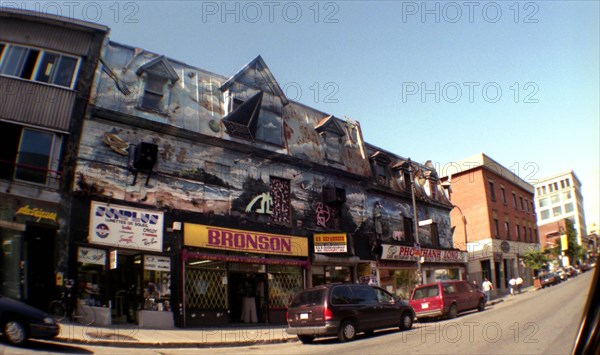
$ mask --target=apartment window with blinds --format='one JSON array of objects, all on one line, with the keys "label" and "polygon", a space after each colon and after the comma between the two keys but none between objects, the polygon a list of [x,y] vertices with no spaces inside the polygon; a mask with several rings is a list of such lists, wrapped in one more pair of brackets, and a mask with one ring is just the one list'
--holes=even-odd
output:
[{"label": "apartment window with blinds", "polygon": [[16,77],[23,79],[55,85],[68,88],[73,88],[79,63],[79,58],[45,50],[40,49],[0,43],[0,75]]}]

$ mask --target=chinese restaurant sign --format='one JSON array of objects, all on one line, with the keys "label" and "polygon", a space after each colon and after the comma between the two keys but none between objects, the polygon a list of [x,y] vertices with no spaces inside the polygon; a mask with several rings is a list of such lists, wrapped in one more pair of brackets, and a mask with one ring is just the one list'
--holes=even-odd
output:
[{"label": "chinese restaurant sign", "polygon": [[189,246],[254,253],[283,255],[296,256],[308,256],[308,243],[306,238],[291,236],[241,230],[186,223],[184,229],[184,245]]},{"label": "chinese restaurant sign", "polygon": [[423,257],[426,262],[463,263],[467,262],[467,253],[462,251],[452,250],[443,250],[433,249],[417,248],[405,246],[384,244],[383,247],[382,259],[387,260],[417,261],[419,257]]},{"label": "chinese restaurant sign", "polygon": [[162,252],[163,242],[163,229],[164,217],[162,212],[141,209],[111,204],[107,204],[93,201],[91,204],[89,234],[88,239],[90,243],[115,247],[120,247],[141,250],[148,250]]},{"label": "chinese restaurant sign", "polygon": [[314,253],[343,253],[347,252],[347,238],[346,234],[342,233],[330,233],[326,234],[314,234]]}]

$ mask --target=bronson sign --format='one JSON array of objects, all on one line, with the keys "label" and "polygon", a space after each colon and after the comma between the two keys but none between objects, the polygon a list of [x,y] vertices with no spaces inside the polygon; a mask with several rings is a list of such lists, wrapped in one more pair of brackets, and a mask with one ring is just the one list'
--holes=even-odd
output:
[{"label": "bronson sign", "polygon": [[215,249],[230,250],[254,253],[299,256],[308,256],[308,244],[306,238],[249,231],[185,223],[184,230],[184,245],[190,246]]}]

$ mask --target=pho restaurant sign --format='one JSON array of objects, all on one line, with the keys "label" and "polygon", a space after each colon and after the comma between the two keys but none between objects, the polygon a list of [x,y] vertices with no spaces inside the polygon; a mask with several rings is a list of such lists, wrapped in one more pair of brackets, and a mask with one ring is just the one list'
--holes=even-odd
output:
[{"label": "pho restaurant sign", "polygon": [[91,205],[88,241],[93,244],[106,245],[117,248],[118,247],[140,250],[146,250],[162,252],[163,244],[163,227],[164,219],[163,212],[134,208],[127,206],[123,206],[92,201]]},{"label": "pho restaurant sign", "polygon": [[428,249],[424,248],[418,248],[406,246],[384,244],[383,247],[382,259],[387,260],[412,261],[416,261],[422,256],[426,262],[453,263],[467,263],[467,253],[463,251],[451,250]]},{"label": "pho restaurant sign", "polygon": [[237,251],[241,252],[267,254],[298,256],[308,256],[308,243],[306,238],[293,236],[265,233],[202,225],[185,223],[184,228],[184,245],[188,246],[215,249]]},{"label": "pho restaurant sign", "polygon": [[344,233],[328,233],[326,234],[314,234],[314,253],[347,253],[347,235]]}]

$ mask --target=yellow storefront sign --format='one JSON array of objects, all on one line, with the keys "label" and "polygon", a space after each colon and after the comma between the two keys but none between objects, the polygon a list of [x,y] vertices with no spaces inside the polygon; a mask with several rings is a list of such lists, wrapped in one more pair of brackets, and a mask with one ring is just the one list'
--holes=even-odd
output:
[{"label": "yellow storefront sign", "polygon": [[184,245],[189,246],[216,249],[255,253],[297,256],[308,256],[308,243],[306,238],[301,237],[273,234],[202,225],[185,223],[184,228]]}]

